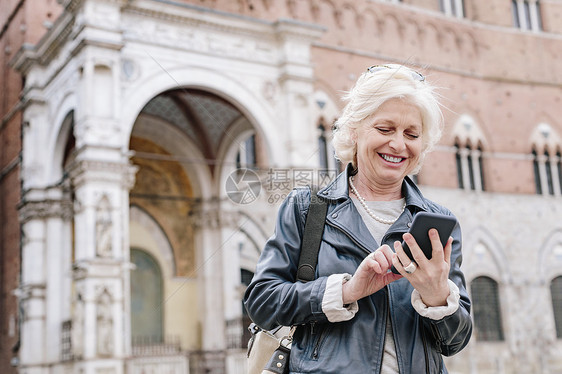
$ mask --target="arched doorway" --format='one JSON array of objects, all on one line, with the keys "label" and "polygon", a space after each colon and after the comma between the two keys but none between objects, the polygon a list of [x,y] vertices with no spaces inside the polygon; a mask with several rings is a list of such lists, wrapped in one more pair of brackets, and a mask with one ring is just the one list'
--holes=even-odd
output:
[{"label": "arched doorway", "polygon": [[[215,94],[199,89],[182,88],[165,91],[151,99],[139,113],[132,130],[129,145],[132,155],[131,160],[138,169],[134,185],[129,194],[130,204],[146,213],[162,232],[171,249],[173,268],[162,270],[163,303],[158,318],[162,318],[161,343],[167,344],[167,338],[178,336],[182,351],[199,351],[205,348],[206,326],[214,320],[215,330],[224,316],[222,297],[222,271],[219,265],[210,275],[206,267],[220,256],[221,232],[221,175],[225,165],[234,168],[242,164],[246,167],[255,167],[263,162],[263,144],[259,132],[255,130],[250,121],[233,103]],[[136,324],[142,323],[134,318],[136,296],[131,294],[133,352],[135,350]],[[143,235],[150,229],[142,230],[142,221],[136,221],[131,227],[131,235]],[[134,248],[131,252],[131,260],[141,260]],[[155,244],[148,252],[158,258],[154,251],[162,250]],[[133,292],[135,279],[131,276],[131,288]],[[220,331],[214,331],[213,335],[221,335]]]}]

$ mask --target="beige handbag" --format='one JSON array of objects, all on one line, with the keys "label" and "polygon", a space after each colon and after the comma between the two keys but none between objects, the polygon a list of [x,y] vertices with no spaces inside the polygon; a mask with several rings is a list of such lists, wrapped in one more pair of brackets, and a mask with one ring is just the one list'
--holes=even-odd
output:
[{"label": "beige handbag", "polygon": [[248,327],[252,333],[252,337],[248,344],[248,370],[247,374],[280,374],[288,372],[288,361],[290,352],[290,348],[295,327],[281,326],[274,330],[270,331],[263,330],[253,323]]}]

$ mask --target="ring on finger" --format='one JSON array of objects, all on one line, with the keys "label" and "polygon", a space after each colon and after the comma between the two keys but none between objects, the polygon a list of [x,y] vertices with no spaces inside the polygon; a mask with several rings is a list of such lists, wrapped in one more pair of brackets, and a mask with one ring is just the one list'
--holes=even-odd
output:
[{"label": "ring on finger", "polygon": [[410,264],[404,267],[404,271],[409,274],[415,273],[414,272],[417,268],[416,264],[412,261]]}]

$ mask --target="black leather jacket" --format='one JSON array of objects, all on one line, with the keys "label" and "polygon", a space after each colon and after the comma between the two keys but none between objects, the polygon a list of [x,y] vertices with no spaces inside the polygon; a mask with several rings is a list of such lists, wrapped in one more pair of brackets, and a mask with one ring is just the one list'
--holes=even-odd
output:
[{"label": "black leather jacket", "polygon": [[467,345],[472,331],[469,300],[461,270],[461,232],[458,223],[452,234],[454,239],[451,260],[450,278],[460,289],[460,305],[456,312],[439,320],[433,320],[420,316],[411,305],[411,294],[414,289],[404,277],[372,295],[359,300],[359,311],[350,321],[331,323],[322,311],[322,301],[328,275],[340,273],[353,274],[364,257],[384,243],[390,245],[401,237],[417,212],[426,211],[451,215],[450,211],[424,198],[419,190],[409,178],[405,179],[402,186],[407,206],[405,210],[384,236],[381,243],[376,243],[348,195],[348,178],[350,167],[318,194],[329,201],[327,217],[314,281],[304,283],[295,281],[304,224],[310,200],[310,188],[295,189],[280,207],[274,235],[268,240],[258,263],[255,275],[245,294],[244,302],[250,316],[261,328],[270,329],[278,325],[299,325],[294,336],[290,360],[290,373],[380,373],[385,337],[386,320],[389,312],[394,337],[400,373],[447,373],[441,355],[453,355]]}]

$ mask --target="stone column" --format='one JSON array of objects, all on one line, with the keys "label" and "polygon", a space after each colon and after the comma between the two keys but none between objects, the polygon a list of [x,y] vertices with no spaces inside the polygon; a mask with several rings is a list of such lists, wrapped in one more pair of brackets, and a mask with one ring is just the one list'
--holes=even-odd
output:
[{"label": "stone column", "polygon": [[310,24],[300,23],[283,20],[276,23],[276,31],[279,39],[282,61],[280,65],[280,74],[279,79],[282,90],[282,103],[279,109],[280,127],[288,130],[285,136],[287,153],[287,166],[307,166],[318,167],[318,143],[315,138],[316,130],[316,118],[311,118],[312,108],[316,104],[313,99],[314,83],[313,69],[310,59],[310,49],[312,42],[322,35],[323,29]]},{"label": "stone column", "polygon": [[463,0],[453,0],[455,1],[455,5],[456,13],[453,15],[455,16],[462,19],[464,17]]},{"label": "stone column", "polygon": [[199,311],[202,327],[201,331],[202,351],[208,351],[222,350],[226,349],[224,308],[223,303],[223,255],[222,250],[225,244],[221,234],[221,219],[220,204],[216,201],[204,201],[194,208],[190,220],[195,229],[195,245],[197,249],[197,268]]},{"label": "stone column", "polygon": [[451,1],[449,0],[444,0],[443,2],[442,0],[443,7],[443,11],[445,14],[446,15],[451,16],[449,15],[453,15],[452,7],[451,5]]},{"label": "stone column", "polygon": [[482,152],[478,149],[474,149],[470,151],[471,155],[472,167],[474,182],[475,191],[482,191],[482,182],[481,178],[482,172],[480,166],[480,160]]},{"label": "stone column", "polygon": [[531,24],[529,25],[529,29],[535,32],[540,32],[540,28],[539,19],[540,15],[538,11],[538,1],[536,0],[528,0],[530,16],[529,14],[529,16]]},{"label": "stone column", "polygon": [[559,174],[559,169],[560,157],[556,156],[552,157],[550,157],[550,168],[551,170],[553,187],[555,196],[560,196],[562,192],[562,186],[560,185],[560,181],[562,180],[561,176]]},{"label": "stone column", "polygon": [[532,26],[527,24],[527,18],[525,12],[524,0],[516,0],[517,6],[516,12],[517,10],[521,30],[529,30]]},{"label": "stone column", "polygon": [[22,243],[22,256],[21,283],[16,293],[19,298],[22,312],[21,317],[21,336],[20,367],[28,374],[48,373],[48,365],[58,362],[61,354],[61,333],[63,321],[67,318],[70,284],[68,276],[70,267],[70,240],[69,231],[72,212],[70,199],[63,192],[61,188],[28,189],[19,207],[19,214],[23,232]]},{"label": "stone column", "polygon": [[470,151],[470,149],[464,147],[459,150],[461,159],[461,168],[462,178],[465,191],[466,190],[471,190],[470,173],[469,163],[468,158]]},{"label": "stone column", "polygon": [[125,162],[95,161],[84,160],[74,163],[69,173],[73,184],[75,196],[74,214],[75,218],[75,245],[73,270],[74,290],[72,297],[73,310],[72,317],[72,334],[73,356],[83,374],[94,373],[103,366],[104,373],[119,374],[124,371],[124,359],[130,353],[129,274],[128,193],[133,184],[136,168]]},{"label": "stone column", "polygon": [[547,156],[543,154],[538,154],[537,157],[539,171],[539,175],[541,186],[541,194],[546,196],[549,195],[549,187],[546,166],[547,161],[548,163],[548,158]]}]

